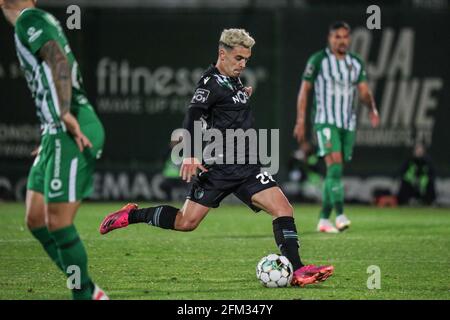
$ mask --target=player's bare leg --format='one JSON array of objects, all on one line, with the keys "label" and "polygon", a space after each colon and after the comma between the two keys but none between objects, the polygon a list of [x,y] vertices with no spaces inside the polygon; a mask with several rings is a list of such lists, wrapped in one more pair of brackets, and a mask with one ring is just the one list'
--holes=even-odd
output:
[{"label": "player's bare leg", "polygon": [[44,249],[52,260],[57,266],[61,270],[63,270],[62,264],[59,256],[56,244],[49,231],[46,224],[46,218],[44,198],[43,194],[32,190],[27,190],[26,197],[26,210],[25,221],[28,228],[34,237],[40,242]]},{"label": "player's bare leg", "polygon": [[32,190],[27,190],[26,195],[26,212],[25,221],[27,226],[30,230],[42,227],[46,227],[45,207],[44,198],[43,194]]},{"label": "player's bare leg", "polygon": [[210,208],[202,205],[190,200],[186,200],[182,208],[178,209],[167,205],[162,205],[154,207],[139,209],[136,204],[128,204],[118,211],[112,213],[105,217],[100,226],[100,233],[105,234],[115,229],[122,228],[135,223],[148,223],[146,224],[166,229],[170,229],[180,231],[194,231],[208,213]]},{"label": "player's bare leg", "polygon": [[208,213],[210,208],[197,203],[190,200],[186,200],[182,208],[176,218],[175,223],[175,230],[182,231],[191,231],[195,229],[200,223]]},{"label": "player's bare leg", "polygon": [[74,202],[72,203],[49,203],[46,205],[47,217],[47,225],[50,231],[52,231],[66,227],[72,224],[75,217],[77,211],[80,205],[80,202]]},{"label": "player's bare leg", "polygon": [[295,271],[293,276],[292,285],[304,286],[310,284],[324,281],[333,274],[334,266],[326,266],[304,265],[300,259],[299,252],[298,236],[293,215],[293,209],[288,200],[279,187],[273,187],[256,193],[252,197],[252,203],[256,206],[267,212],[273,216],[273,230],[276,243],[282,254],[288,258],[292,264]]},{"label": "player's bare leg", "polygon": [[271,214],[275,219],[284,216],[293,217],[293,209],[291,205],[284,194],[279,187],[273,187],[259,192],[253,195],[251,200],[254,205]]}]

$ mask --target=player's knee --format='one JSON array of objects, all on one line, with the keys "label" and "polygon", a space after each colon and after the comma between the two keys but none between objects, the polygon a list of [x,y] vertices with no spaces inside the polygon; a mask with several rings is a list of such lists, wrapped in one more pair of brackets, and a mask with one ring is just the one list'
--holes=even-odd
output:
[{"label": "player's knee", "polygon": [[180,231],[185,231],[187,232],[192,231],[196,229],[199,223],[197,221],[189,220],[191,221],[187,220],[189,221],[183,221],[178,225],[176,229]]},{"label": "player's knee", "polygon": [[49,230],[55,230],[59,228],[59,224],[60,224],[56,216],[54,215],[49,214],[47,219],[46,224]]},{"label": "player's knee", "polygon": [[328,167],[327,170],[327,176],[334,179],[340,179],[342,176],[343,172],[343,168],[342,164],[338,163],[334,163]]},{"label": "player's knee", "polygon": [[279,204],[277,204],[274,208],[272,214],[273,216],[278,217],[286,216],[291,217],[293,216],[293,212],[294,212],[292,205],[288,202],[285,203]]},{"label": "player's knee", "polygon": [[200,222],[199,220],[193,219],[187,219],[181,215],[177,215],[179,216],[179,219],[176,219],[175,224],[175,229],[179,231],[192,231],[196,229]]},{"label": "player's knee", "polygon": [[60,210],[56,208],[53,208],[49,206],[47,212],[46,224],[49,230],[55,230],[63,228],[71,224],[72,222],[70,218],[66,214],[62,214]]},{"label": "player's knee", "polygon": [[43,215],[38,215],[31,213],[27,213],[25,220],[25,222],[29,230],[30,230],[41,227],[46,225],[45,218],[43,218]]}]

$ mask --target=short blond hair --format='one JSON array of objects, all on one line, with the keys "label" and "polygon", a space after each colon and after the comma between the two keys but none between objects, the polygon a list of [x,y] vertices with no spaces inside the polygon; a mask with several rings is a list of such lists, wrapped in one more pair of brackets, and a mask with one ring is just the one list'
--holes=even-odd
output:
[{"label": "short blond hair", "polygon": [[255,41],[246,30],[233,28],[231,29],[224,29],[220,37],[219,44],[229,48],[233,48],[237,46],[241,46],[246,48],[251,49],[255,43]]}]

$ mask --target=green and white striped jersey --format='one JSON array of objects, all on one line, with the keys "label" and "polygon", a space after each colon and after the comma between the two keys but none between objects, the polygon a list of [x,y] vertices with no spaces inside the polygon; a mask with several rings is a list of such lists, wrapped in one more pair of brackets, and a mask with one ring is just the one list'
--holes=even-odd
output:
[{"label": "green and white striped jersey", "polygon": [[314,125],[327,124],[353,131],[356,125],[356,114],[353,107],[357,84],[367,80],[364,65],[360,57],[352,53],[347,53],[344,59],[338,60],[334,54],[327,48],[312,55],[309,59],[303,75],[303,79],[314,84],[314,104],[313,121]]},{"label": "green and white striped jersey", "polygon": [[22,11],[16,22],[15,29],[15,42],[17,55],[28,85],[34,99],[37,110],[37,115],[41,124],[42,133],[54,134],[66,131],[65,125],[60,118],[60,107],[56,89],[51,70],[47,63],[39,57],[39,51],[42,46],[50,40],[55,40],[62,48],[70,64],[72,77],[72,93],[71,112],[76,115],[77,109],[88,103],[84,89],[82,84],[82,80],[78,65],[69,45],[61,26],[54,16],[42,10],[35,8],[28,8]]}]

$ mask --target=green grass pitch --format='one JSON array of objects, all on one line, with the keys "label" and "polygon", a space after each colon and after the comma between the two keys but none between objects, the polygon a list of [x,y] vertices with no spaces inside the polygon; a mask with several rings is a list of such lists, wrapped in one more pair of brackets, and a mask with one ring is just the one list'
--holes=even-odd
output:
[{"label": "green grass pitch", "polygon": [[[420,208],[381,208],[358,206],[347,206],[346,213],[352,221],[352,228],[338,235],[318,234],[315,230],[318,206],[295,205],[295,217],[301,241],[301,255],[305,263],[325,264],[329,263],[335,266],[335,274],[324,283],[303,288],[292,287],[279,289],[264,288],[255,278],[255,267],[260,258],[268,253],[277,252],[272,233],[271,217],[265,213],[255,214],[243,205],[239,206],[224,205],[210,212],[197,230],[187,233],[163,230],[141,224],[114,231],[102,237],[98,232],[99,223],[106,213],[117,210],[122,204],[116,203],[84,203],[77,216],[76,225],[88,252],[91,277],[114,299],[284,299],[450,299],[450,213],[448,209]],[[0,203],[0,299],[71,299],[65,278],[50,261],[25,227],[23,204]],[[381,274],[381,289],[368,289],[366,284],[370,275],[367,270],[370,265],[379,266]]]}]

